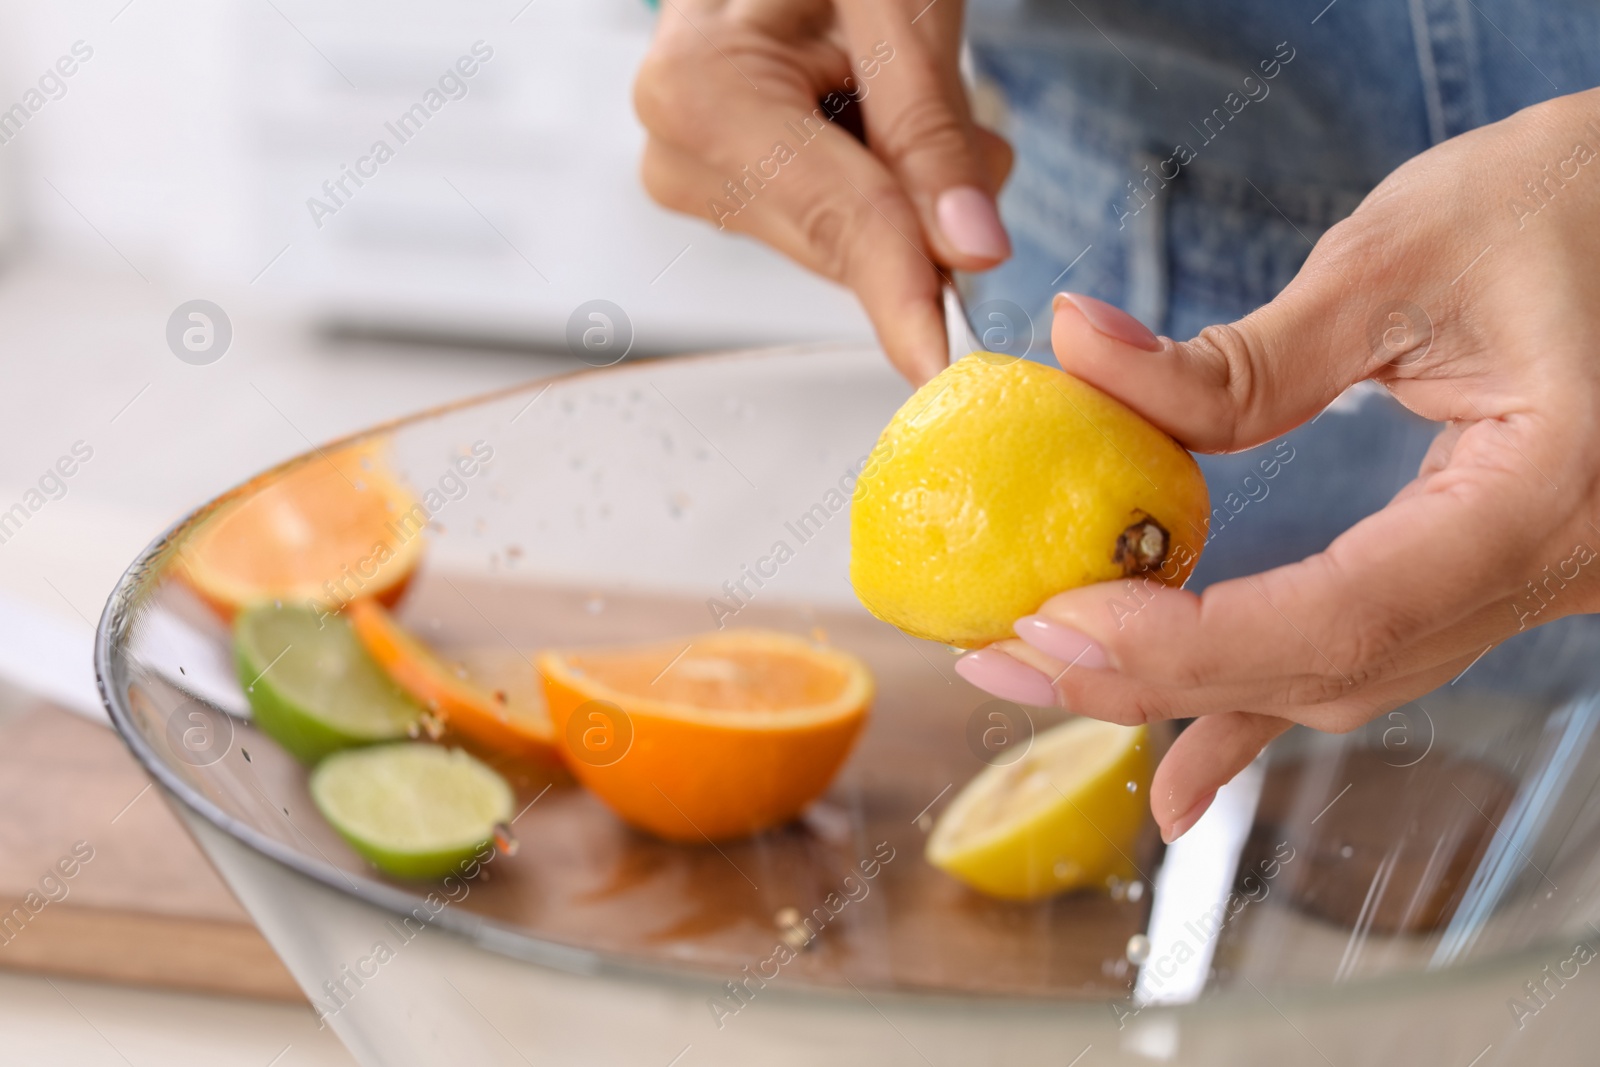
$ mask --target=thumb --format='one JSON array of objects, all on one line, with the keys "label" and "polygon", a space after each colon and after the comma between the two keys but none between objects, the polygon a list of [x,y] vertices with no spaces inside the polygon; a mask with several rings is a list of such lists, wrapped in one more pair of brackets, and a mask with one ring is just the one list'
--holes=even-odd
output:
[{"label": "thumb", "polygon": [[1193,340],[1181,342],[1160,338],[1123,311],[1086,295],[1062,293],[1055,298],[1051,343],[1061,368],[1125,402],[1192,450],[1227,453],[1270,440],[1316,415],[1348,386],[1370,375],[1379,365],[1405,355],[1405,348],[1394,348],[1396,334],[1380,332],[1375,346],[1360,304],[1349,299],[1343,277],[1334,269],[1309,264],[1276,299],[1232,324],[1207,327]]},{"label": "thumb", "polygon": [[958,64],[962,6],[863,0],[843,6],[845,30],[855,52],[880,58],[873,81],[863,81],[862,111],[869,146],[898,180],[916,209],[934,257],[947,267],[963,270],[987,270],[1010,256],[1011,245],[996,208],[995,195],[1010,166],[1010,147],[996,133],[978,128],[972,118]]}]

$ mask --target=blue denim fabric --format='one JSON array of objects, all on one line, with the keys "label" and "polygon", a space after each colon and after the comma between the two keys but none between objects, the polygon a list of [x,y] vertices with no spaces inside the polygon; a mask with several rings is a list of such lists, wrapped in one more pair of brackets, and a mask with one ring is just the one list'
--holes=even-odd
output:
[{"label": "blue denim fabric", "polygon": [[969,35],[976,72],[1005,102],[1007,132],[1018,150],[1016,169],[1000,203],[1017,251],[1012,261],[967,285],[974,301],[1004,296],[1045,322],[1051,293],[1065,287],[1117,303],[1160,332],[1187,338],[1208,324],[1233,320],[1270,299],[1291,279],[1322,230],[1349,213],[1372,186],[1403,161],[1442,140],[1545,99],[1600,84],[1600,3],[1588,0],[1244,0],[969,0]]}]

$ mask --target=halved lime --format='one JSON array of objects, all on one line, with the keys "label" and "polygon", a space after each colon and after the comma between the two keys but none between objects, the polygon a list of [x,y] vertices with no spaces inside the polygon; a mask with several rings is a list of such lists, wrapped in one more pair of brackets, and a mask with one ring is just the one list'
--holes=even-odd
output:
[{"label": "halved lime", "polygon": [[461,872],[492,843],[496,827],[512,817],[513,793],[502,777],[465,751],[424,743],[397,743],[346,751],[327,758],[310,776],[310,794],[326,820],[354,849],[386,873],[402,878],[429,879]]},{"label": "halved lime", "polygon": [[403,738],[418,720],[423,710],[371,659],[344,618],[300,605],[266,603],[241,611],[235,621],[235,654],[241,682],[260,728],[303,762],[312,763],[338,749]]}]

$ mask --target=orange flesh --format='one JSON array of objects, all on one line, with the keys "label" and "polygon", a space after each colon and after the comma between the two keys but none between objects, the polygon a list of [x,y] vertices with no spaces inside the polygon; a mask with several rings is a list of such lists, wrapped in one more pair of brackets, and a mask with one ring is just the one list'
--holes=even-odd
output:
[{"label": "orange flesh", "polygon": [[[322,465],[312,465],[293,481],[270,487],[217,520],[208,548],[209,563],[217,569],[250,578],[266,586],[290,585],[310,577],[339,575],[341,567],[351,564],[353,548],[364,552],[373,545],[373,536],[392,518],[386,498],[375,492],[357,492],[337,471]],[[273,552],[260,551],[264,543],[273,545]],[[318,516],[315,524],[308,520],[308,512]]]},{"label": "orange flesh", "polygon": [[371,447],[356,446],[334,451],[266,482],[256,491],[225,507],[200,526],[181,550],[184,574],[201,595],[227,614],[248,601],[274,597],[331,600],[326,583],[331,583],[338,597],[395,595],[420,558],[426,513],[381,469]]},{"label": "orange flesh", "polygon": [[567,656],[569,666],[619,694],[710,711],[779,711],[825,704],[841,696],[849,680],[845,671],[825,661],[773,649],[724,647],[700,651],[692,642],[636,652],[578,653]]},{"label": "orange flesh", "polygon": [[[787,821],[827,790],[864,725],[874,689],[865,665],[838,650],[818,649],[785,634],[740,630],[621,650],[542,654],[536,658],[556,736],[572,773],[626,823],[671,841],[701,843],[751,834]],[[632,738],[625,752],[610,762],[598,761],[578,746],[595,714],[614,717],[607,704],[622,710],[619,732]]]},{"label": "orange flesh", "polygon": [[359,599],[344,610],[363,646],[391,677],[434,714],[445,727],[481,749],[525,761],[549,763],[557,759],[552,728],[547,716],[515,712],[492,692],[459,674],[454,668],[403,628],[378,602]]}]

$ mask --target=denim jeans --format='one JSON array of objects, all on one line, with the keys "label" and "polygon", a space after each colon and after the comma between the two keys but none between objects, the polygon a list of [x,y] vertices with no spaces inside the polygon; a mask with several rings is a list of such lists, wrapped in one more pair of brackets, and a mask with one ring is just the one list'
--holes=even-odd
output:
[{"label": "denim jeans", "polygon": [[[1187,339],[1209,324],[1232,321],[1268,301],[1295,275],[1315,240],[1396,166],[1434,144],[1545,99],[1600,84],[1600,2],[1593,0],[1163,0],[968,0],[968,33],[981,113],[998,102],[1002,128],[1017,149],[1016,167],[999,203],[1016,252],[993,272],[961,279],[971,309],[997,297],[1021,305],[1036,325],[1031,357],[1049,362],[1050,295],[1062,289],[1084,292],[1121,306],[1160,333]],[[1415,471],[1436,428],[1408,414],[1371,387],[1355,392],[1281,442],[1235,456],[1201,457],[1213,495],[1212,535],[1193,586],[1299,559],[1324,547],[1330,535],[1378,509]],[[1259,463],[1275,446],[1294,452],[1272,481],[1262,477]]]},{"label": "denim jeans", "polygon": [[1207,324],[1234,320],[1272,298],[1293,276],[1322,230],[1349,213],[1375,184],[1405,160],[1438,142],[1547,98],[1600,85],[1600,3],[1587,0],[1076,0],[1074,0],[968,0],[968,31],[975,72],[989,97],[1002,100],[1003,126],[1017,149],[1016,166],[1000,205],[1016,249],[1012,261],[969,282],[973,301],[1003,296],[1046,323],[1050,294],[1064,287],[1120,305],[1159,332],[1187,338]]}]

